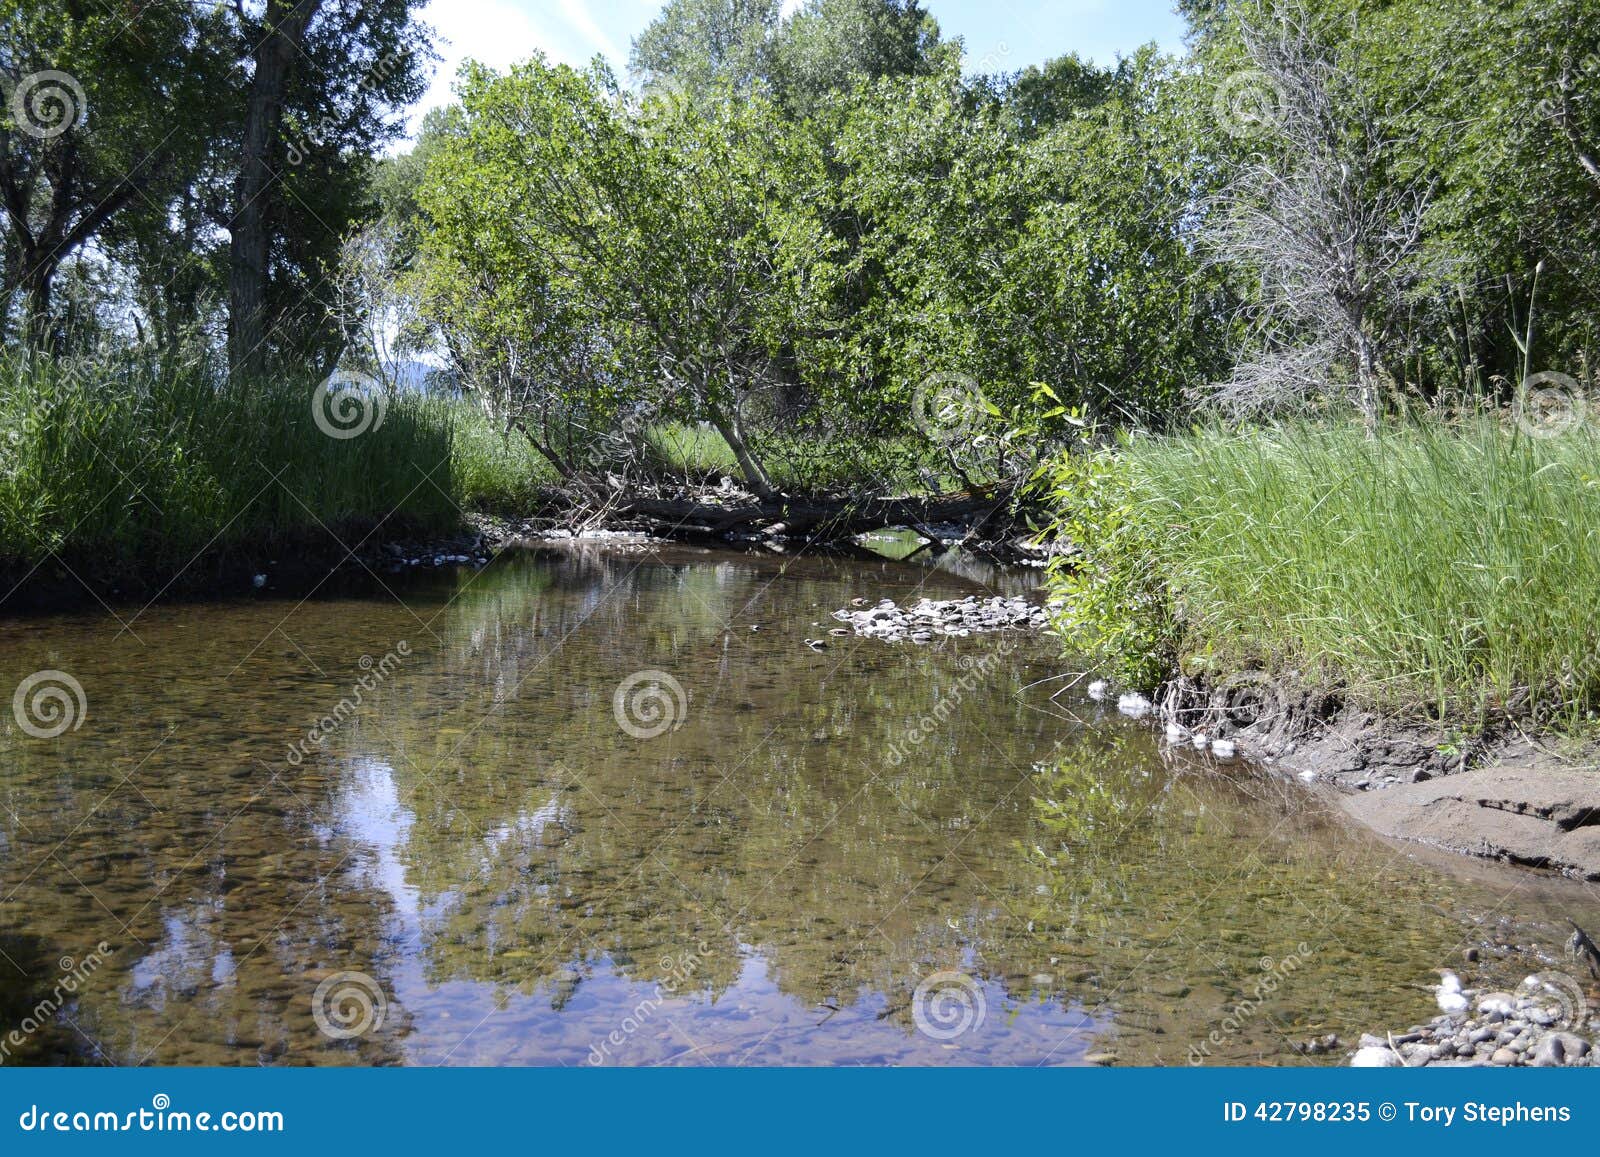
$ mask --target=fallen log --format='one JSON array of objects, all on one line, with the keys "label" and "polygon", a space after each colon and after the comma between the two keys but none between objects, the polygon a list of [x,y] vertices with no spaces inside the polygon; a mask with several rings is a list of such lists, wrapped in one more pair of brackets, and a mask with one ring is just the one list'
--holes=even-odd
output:
[{"label": "fallen log", "polygon": [[903,526],[922,528],[943,522],[986,522],[1011,503],[1012,493],[1008,490],[923,497],[859,498],[824,500],[777,497],[768,501],[744,496],[726,503],[703,498],[620,497],[609,509],[612,517],[644,520],[669,533],[700,533],[717,536],[739,533],[803,538],[813,541],[844,538],[874,530]]}]

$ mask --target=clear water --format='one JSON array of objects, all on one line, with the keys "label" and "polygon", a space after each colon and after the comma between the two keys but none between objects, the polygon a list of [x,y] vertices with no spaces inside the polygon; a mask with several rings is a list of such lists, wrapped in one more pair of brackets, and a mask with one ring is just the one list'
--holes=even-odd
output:
[{"label": "clear water", "polygon": [[[35,739],[0,705],[0,1043],[0,1063],[608,1065],[855,1064],[1307,1063],[1293,1046],[1308,1037],[1407,1025],[1429,1014],[1431,969],[1461,966],[1463,947],[1495,938],[1554,954],[1565,913],[1600,924],[1592,894],[1572,885],[1424,860],[1349,828],[1307,796],[1246,771],[1161,755],[1149,730],[1096,709],[1058,678],[1070,668],[1045,640],[987,636],[922,649],[827,636],[830,612],[856,598],[1016,593],[1028,580],[986,570],[668,550],[571,549],[509,554],[487,569],[403,579],[299,602],[267,598],[0,624],[0,690],[46,668],[72,674],[88,707],[76,730]],[[683,698],[643,704],[624,731],[614,707],[617,687],[642,670],[670,674]],[[1487,978],[1521,976],[1536,954],[1492,955]]]}]

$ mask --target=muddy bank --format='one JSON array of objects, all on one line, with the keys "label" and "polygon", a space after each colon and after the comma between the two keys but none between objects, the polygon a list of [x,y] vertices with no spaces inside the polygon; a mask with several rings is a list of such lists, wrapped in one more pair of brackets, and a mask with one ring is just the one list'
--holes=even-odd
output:
[{"label": "muddy bank", "polygon": [[1205,738],[1280,774],[1332,790],[1346,813],[1384,836],[1429,845],[1446,851],[1551,871],[1576,878],[1600,880],[1600,760],[1561,758],[1547,746],[1518,734],[1483,733],[1465,738],[1436,727],[1382,717],[1344,703],[1336,692],[1301,688],[1254,672],[1212,682],[1181,678],[1172,682],[1154,708],[1173,743]]}]

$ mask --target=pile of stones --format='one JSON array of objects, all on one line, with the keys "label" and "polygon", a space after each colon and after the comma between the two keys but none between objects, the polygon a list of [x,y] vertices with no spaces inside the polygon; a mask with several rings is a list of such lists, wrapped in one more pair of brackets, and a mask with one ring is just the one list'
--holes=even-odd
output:
[{"label": "pile of stones", "polygon": [[1353,1067],[1490,1066],[1564,1067],[1595,1064],[1593,1042],[1575,1030],[1588,1022],[1587,1003],[1580,985],[1564,974],[1552,973],[1528,977],[1515,993],[1490,992],[1477,995],[1460,987],[1459,979],[1447,972],[1438,990],[1439,1004],[1450,1009],[1425,1025],[1415,1026],[1404,1034],[1382,1037],[1364,1033],[1350,1062]]},{"label": "pile of stones", "polygon": [[832,617],[849,626],[835,629],[832,634],[874,637],[893,642],[928,643],[939,637],[965,637],[973,634],[1012,630],[1041,631],[1048,625],[1048,611],[1021,598],[996,597],[987,599],[970,596],[962,600],[936,601],[925,598],[903,608],[887,598],[872,606],[863,599],[854,600],[851,607],[834,612]]}]

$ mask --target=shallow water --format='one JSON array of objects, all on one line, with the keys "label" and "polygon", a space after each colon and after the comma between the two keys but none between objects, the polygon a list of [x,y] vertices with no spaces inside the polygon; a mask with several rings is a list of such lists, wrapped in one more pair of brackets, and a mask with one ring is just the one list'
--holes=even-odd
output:
[{"label": "shallow water", "polygon": [[[383,579],[360,595],[151,608],[0,624],[0,690],[46,668],[73,676],[88,708],[74,731],[36,739],[0,708],[0,1063],[313,1064],[1027,1064],[1240,1062],[1305,1063],[1293,1045],[1311,1036],[1407,1026],[1430,1013],[1430,969],[1460,967],[1470,981],[1501,982],[1558,959],[1561,914],[1600,924],[1594,895],[1576,884],[1427,861],[1350,829],[1291,786],[1159,752],[1149,729],[1105,714],[1057,678],[1067,668],[1045,640],[989,636],[916,649],[852,638],[809,649],[851,597],[1017,593],[1028,577],[869,562],[573,547],[507,555],[485,571]],[[1511,950],[1467,970],[1462,948],[1492,940],[1533,947],[1545,957]],[[619,723],[616,689],[639,671],[665,672],[634,684]]]}]

